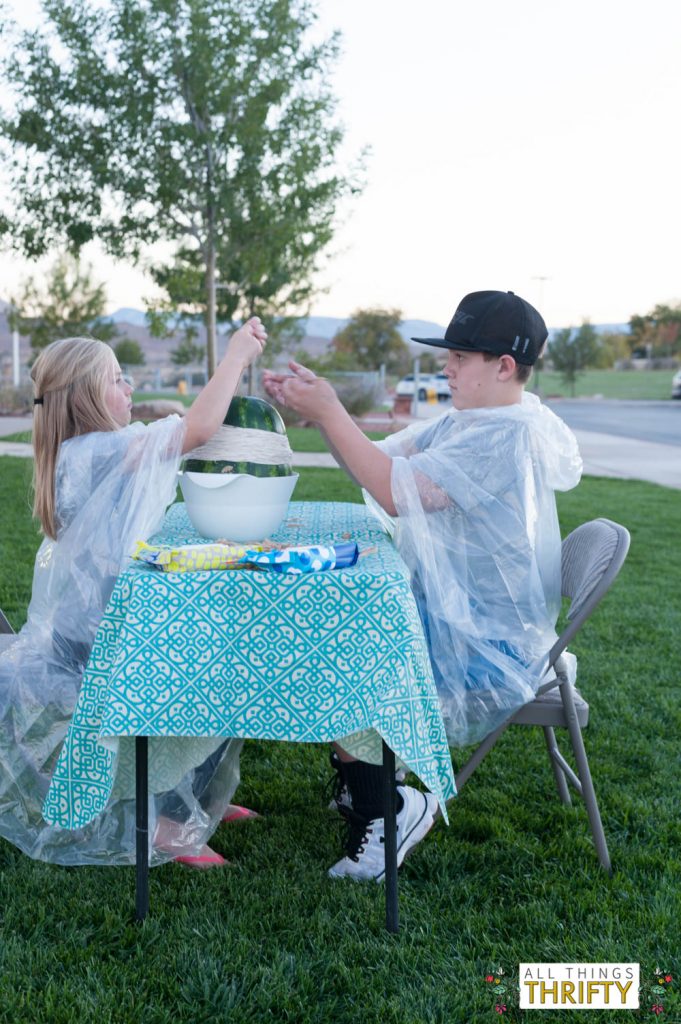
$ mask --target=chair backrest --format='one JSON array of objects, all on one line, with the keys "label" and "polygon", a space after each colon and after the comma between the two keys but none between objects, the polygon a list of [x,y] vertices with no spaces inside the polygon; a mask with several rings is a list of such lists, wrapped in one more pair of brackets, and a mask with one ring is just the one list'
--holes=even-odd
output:
[{"label": "chair backrest", "polygon": [[562,542],[561,559],[562,595],[571,601],[567,617],[568,625],[558,638],[549,655],[549,664],[552,668],[557,659],[612,585],[626,558],[630,542],[630,534],[626,528],[608,519],[600,518],[583,524],[570,533]]}]

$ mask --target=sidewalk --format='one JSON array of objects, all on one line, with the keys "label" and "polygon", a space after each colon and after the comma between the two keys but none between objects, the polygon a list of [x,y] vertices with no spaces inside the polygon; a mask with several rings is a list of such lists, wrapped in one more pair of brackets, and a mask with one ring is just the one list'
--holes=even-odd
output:
[{"label": "sidewalk", "polygon": [[[585,475],[641,480],[681,490],[681,452],[678,446],[641,441],[594,432],[574,431],[584,462]],[[337,463],[328,452],[293,452],[293,465],[298,468],[315,467],[337,468]],[[0,417],[0,437],[31,429],[31,417]],[[0,441],[0,454],[26,458],[32,456],[31,445],[22,443]]]}]

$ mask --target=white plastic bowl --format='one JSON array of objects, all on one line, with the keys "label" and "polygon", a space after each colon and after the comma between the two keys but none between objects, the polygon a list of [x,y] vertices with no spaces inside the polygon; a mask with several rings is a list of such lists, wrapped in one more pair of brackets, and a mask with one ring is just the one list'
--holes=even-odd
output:
[{"label": "white plastic bowl", "polygon": [[289,501],[298,479],[298,473],[289,476],[259,478],[244,474],[208,474],[189,472],[179,472],[179,480],[189,517],[196,530],[204,537],[211,539],[223,539],[239,542],[264,540],[280,526],[286,515]]}]

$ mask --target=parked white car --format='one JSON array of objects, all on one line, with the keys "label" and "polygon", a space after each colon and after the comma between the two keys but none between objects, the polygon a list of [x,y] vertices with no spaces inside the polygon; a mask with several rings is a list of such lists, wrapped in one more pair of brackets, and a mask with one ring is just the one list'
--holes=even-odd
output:
[{"label": "parked white car", "polygon": [[681,370],[678,370],[675,374],[672,381],[672,392],[671,397],[674,399],[681,399]]},{"label": "parked white car", "polygon": [[[419,401],[435,400],[439,401],[450,401],[451,395],[446,376],[442,373],[432,374],[419,374],[419,390],[418,397]],[[396,385],[396,396],[414,396],[414,374],[407,374]]]},{"label": "parked white car", "polygon": [[451,400],[451,393],[446,375],[442,372],[436,374],[433,378],[436,390],[438,401],[447,401]]}]

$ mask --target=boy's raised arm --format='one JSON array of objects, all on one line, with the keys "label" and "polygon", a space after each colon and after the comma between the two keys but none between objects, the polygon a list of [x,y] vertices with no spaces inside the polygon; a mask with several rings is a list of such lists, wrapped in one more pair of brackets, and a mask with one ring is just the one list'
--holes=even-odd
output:
[{"label": "boy's raised arm", "polygon": [[292,409],[313,422],[320,428],[332,452],[354,480],[368,491],[390,515],[396,515],[391,488],[392,459],[373,444],[357,426],[342,405],[330,383],[300,364],[290,362],[291,374],[275,374],[269,371],[264,372],[263,379],[265,388],[269,395],[282,405]]}]

